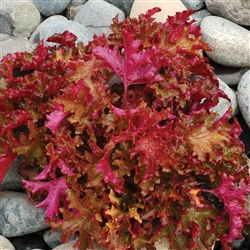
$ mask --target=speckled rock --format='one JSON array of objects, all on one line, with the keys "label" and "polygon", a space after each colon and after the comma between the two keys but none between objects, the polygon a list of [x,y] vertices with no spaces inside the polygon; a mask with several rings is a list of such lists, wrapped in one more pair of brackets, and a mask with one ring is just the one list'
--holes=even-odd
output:
[{"label": "speckled rock", "polygon": [[232,109],[232,112],[233,116],[237,116],[235,115],[239,114],[239,108],[238,106],[236,94],[234,90],[232,89],[224,82],[219,78],[217,77],[219,81],[219,88],[230,98],[231,102],[226,99],[222,98],[219,98],[219,103],[213,108],[211,110],[218,113],[220,115],[217,117],[222,117],[226,112],[231,105]]},{"label": "speckled rock", "polygon": [[239,106],[241,113],[244,118],[246,122],[250,129],[250,70],[249,70],[242,76],[241,80],[238,85],[237,92],[237,98]]},{"label": "speckled rock", "polygon": [[211,13],[206,9],[202,9],[197,11],[192,15],[192,18],[196,21],[196,25],[200,26],[201,22],[203,19],[204,18],[208,16],[210,16],[213,14]]},{"label": "speckled rock", "polygon": [[1,213],[0,222],[0,234],[6,237],[12,237],[24,235],[39,231],[48,228],[44,221],[44,209],[39,208],[35,208],[36,203],[29,201],[25,193],[21,193],[10,191],[5,191],[0,194],[0,215]]},{"label": "speckled rock", "polygon": [[199,10],[205,6],[205,0],[191,0],[193,1],[187,0],[181,0],[188,10],[189,9],[196,11]]},{"label": "speckled rock", "polygon": [[170,16],[175,15],[176,12],[181,12],[187,9],[181,0],[170,1],[166,0],[158,1],[160,0],[153,0],[149,1],[141,0],[135,0],[134,2],[130,13],[130,17],[135,17],[137,18],[140,14],[145,13],[146,13],[146,11],[155,7],[157,7],[161,8],[161,12],[157,13],[153,16],[158,22],[165,22],[167,17]]},{"label": "speckled rock", "polygon": [[134,0],[104,0],[107,2],[115,6],[124,12],[126,16],[129,16]]},{"label": "speckled rock", "polygon": [[83,25],[89,29],[93,34],[100,35],[103,33],[107,35],[111,33],[109,26],[113,23],[112,20],[118,13],[118,17],[119,21],[123,21],[125,19],[125,15],[124,12],[113,5],[106,2],[102,0],[90,0],[85,4],[84,4],[78,12],[74,20],[74,21],[79,23]]},{"label": "speckled rock", "polygon": [[8,239],[1,235],[0,236],[0,250],[15,250],[15,249],[13,245]]},{"label": "speckled rock", "polygon": [[229,67],[218,64],[212,61],[210,61],[211,66],[214,67],[214,70],[217,76],[228,85],[231,87],[237,87],[238,83],[240,82],[241,78],[245,72],[246,73],[249,69],[250,71],[250,67],[245,67],[241,68],[235,67]]},{"label": "speckled rock", "polygon": [[47,17],[61,13],[62,11],[66,9],[70,2],[70,0],[59,0],[61,1],[55,0],[33,0],[37,8],[40,12],[42,14]]},{"label": "speckled rock", "polygon": [[5,3],[0,5],[0,33],[8,34],[9,35],[19,37],[28,38],[30,35],[39,24],[41,20],[41,16],[35,5],[31,2],[26,0],[22,1],[9,0],[4,2]]},{"label": "speckled rock", "polygon": [[246,26],[250,25],[250,1],[248,0],[236,0],[238,1],[232,0],[223,1],[221,0],[205,0],[206,6],[208,10],[212,13],[217,16],[223,17],[235,23],[242,25],[246,25]]},{"label": "speckled rock", "polygon": [[221,65],[232,67],[246,67],[250,66],[250,32],[246,29],[232,22],[220,17],[214,16],[207,16],[202,20],[201,24],[202,38],[204,42],[208,43],[212,50],[211,52],[206,52],[209,58]]},{"label": "speckled rock", "polygon": [[[62,234],[62,232],[60,231],[52,231],[52,229],[48,229],[48,231],[47,229],[43,235],[43,238],[44,240],[47,244],[49,246],[52,248],[54,248],[60,245],[61,245],[60,238],[60,237]],[[68,240],[71,241],[75,240],[77,236],[75,236],[77,235],[73,236]]]},{"label": "speckled rock", "polygon": [[11,165],[7,171],[3,179],[2,184],[2,191],[23,191],[22,181],[22,177],[18,174],[18,168],[20,167],[21,163],[17,158]]},{"label": "speckled rock", "polygon": [[36,46],[32,43],[26,38],[19,38],[7,35],[8,34],[0,34],[0,60],[6,55],[9,53],[20,52],[26,51],[31,52],[32,52],[35,47]]},{"label": "speckled rock", "polygon": [[[34,32],[32,34],[29,40],[33,43],[37,43],[41,40],[43,39],[46,41],[48,37],[49,37],[55,33],[62,33],[66,30],[67,30],[76,35],[78,38],[77,42],[82,42],[86,44],[93,39],[93,34],[84,26],[76,22],[68,20],[68,19],[63,16],[59,15],[55,15],[48,18],[38,26]],[[52,45],[54,44],[50,43],[47,42],[44,44],[48,45]]]},{"label": "speckled rock", "polygon": [[68,6],[68,7],[71,6],[76,6],[85,4],[88,0],[71,0]]}]

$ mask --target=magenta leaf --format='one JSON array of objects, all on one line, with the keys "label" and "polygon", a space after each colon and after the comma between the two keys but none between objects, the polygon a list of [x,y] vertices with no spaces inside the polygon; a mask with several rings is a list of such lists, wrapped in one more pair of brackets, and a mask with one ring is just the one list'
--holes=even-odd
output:
[{"label": "magenta leaf", "polygon": [[47,197],[40,203],[35,207],[39,208],[46,208],[45,213],[48,217],[52,219],[53,217],[58,215],[59,213],[60,202],[64,200],[65,203],[66,195],[65,191],[68,187],[64,177],[63,177],[47,182],[31,182],[23,179],[23,183],[26,189],[32,189],[31,193],[42,192],[47,191]]},{"label": "magenta leaf", "polygon": [[243,228],[244,223],[247,218],[248,212],[245,207],[247,203],[246,199],[247,195],[250,191],[250,184],[246,185],[245,181],[243,179],[237,187],[234,176],[229,176],[224,172],[221,177],[221,182],[218,187],[212,190],[204,190],[204,191],[212,193],[218,197],[224,205],[229,217],[231,225],[229,234],[224,234],[220,236],[220,239],[224,249],[232,249],[227,245],[231,243],[236,238]]},{"label": "magenta leaf", "polygon": [[54,105],[55,111],[54,111],[49,115],[47,115],[47,119],[49,120],[46,125],[54,134],[58,126],[65,117],[67,117],[70,112],[64,112],[63,107],[64,106],[56,102],[54,102]]}]

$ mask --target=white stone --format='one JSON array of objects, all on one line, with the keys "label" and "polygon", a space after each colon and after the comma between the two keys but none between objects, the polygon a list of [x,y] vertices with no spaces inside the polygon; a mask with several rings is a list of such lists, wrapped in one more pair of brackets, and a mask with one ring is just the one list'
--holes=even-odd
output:
[{"label": "white stone", "polygon": [[187,9],[183,3],[179,0],[135,0],[132,7],[130,14],[130,17],[134,18],[132,17],[138,18],[139,14],[144,14],[150,9],[157,7],[161,8],[161,12],[155,14],[153,17],[156,18],[156,21],[161,22],[165,22],[168,16],[172,16],[176,14],[176,12],[181,12]]},{"label": "white stone", "polygon": [[199,10],[205,6],[205,0],[181,0],[186,7],[187,8],[195,11]]},{"label": "white stone", "polygon": [[4,33],[13,36],[25,38],[28,38],[41,21],[41,16],[39,12],[34,4],[28,1],[21,1],[9,0],[0,5],[0,33]]},{"label": "white stone", "polygon": [[237,98],[239,107],[242,115],[250,129],[250,70],[243,75],[238,85],[237,90]]},{"label": "white stone", "polygon": [[211,47],[212,51],[206,53],[210,59],[217,63],[225,66],[234,67],[245,67],[250,66],[250,32],[246,29],[232,22],[220,17],[214,16],[206,16],[202,21],[200,26],[201,28],[203,41]]},{"label": "white stone", "polygon": [[0,250],[15,250],[14,246],[13,246],[9,240],[1,235],[0,236]]},{"label": "white stone", "polygon": [[5,56],[10,53],[21,52],[26,52],[24,51],[32,52],[33,50],[36,46],[30,42],[27,38],[19,38],[11,36],[6,35],[6,37],[4,40],[0,41],[0,60]]},{"label": "white stone", "polygon": [[205,0],[206,6],[207,9],[212,13],[217,16],[223,17],[235,23],[242,25],[249,26],[250,24],[250,1],[248,0]]},{"label": "white stone", "polygon": [[[77,38],[77,42],[83,42],[85,46],[90,41],[93,39],[93,34],[84,26],[76,22],[69,20],[63,16],[59,15],[55,15],[48,18],[38,26],[34,32],[32,34],[29,40],[33,43],[37,43],[41,40],[44,39],[45,41],[51,36],[55,33],[62,33],[67,30],[76,35],[78,39]],[[55,44],[51,43],[45,42],[45,45],[53,45]]]},{"label": "white stone", "polygon": [[219,117],[222,117],[226,112],[229,108],[231,105],[232,109],[232,115],[235,116],[238,114],[239,114],[239,108],[238,106],[236,94],[234,90],[229,87],[226,83],[219,78],[217,76],[217,78],[219,82],[219,88],[229,97],[231,101],[229,101],[226,99],[220,97],[219,99],[219,103],[213,108],[211,110],[219,114]]},{"label": "white stone", "polygon": [[118,19],[120,22],[124,20],[125,19],[125,15],[123,11],[117,8],[117,7],[102,0],[89,0],[88,2],[83,5],[77,13],[74,19],[74,21],[79,23],[83,25],[89,29],[93,34],[100,35],[103,33],[107,35],[111,33],[110,25],[113,23],[113,19],[118,13]]}]

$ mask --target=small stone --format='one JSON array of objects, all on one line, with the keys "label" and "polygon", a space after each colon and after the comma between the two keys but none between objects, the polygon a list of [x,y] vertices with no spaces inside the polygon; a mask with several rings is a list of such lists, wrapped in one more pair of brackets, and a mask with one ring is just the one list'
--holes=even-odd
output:
[{"label": "small stone", "polygon": [[213,67],[216,75],[223,81],[228,85],[231,87],[236,87],[240,81],[243,74],[250,70],[250,67],[245,67],[241,68],[237,67],[229,67],[218,64],[212,61],[210,61],[211,66]]},{"label": "small stone", "polygon": [[124,12],[126,16],[129,16],[134,0],[104,0],[107,2],[115,6]]},{"label": "small stone", "polygon": [[61,245],[60,238],[60,237],[62,234],[62,232],[61,231],[57,231],[53,232],[50,228],[48,231],[47,229],[43,236],[44,241],[48,244],[47,245],[51,247],[52,248],[54,248],[60,245]]},{"label": "small stone", "polygon": [[243,75],[238,85],[237,90],[237,98],[239,107],[242,115],[250,129],[250,70]]},{"label": "small stone", "polygon": [[205,0],[206,6],[207,9],[212,13],[217,16],[224,17],[224,18],[229,20],[240,25],[246,25],[246,26],[250,25],[250,1],[242,0],[236,0],[238,1],[232,0],[227,1],[217,0]]},{"label": "small stone", "polygon": [[114,22],[112,20],[118,13],[118,18],[120,22],[124,20],[125,16],[124,12],[113,5],[106,2],[102,0],[90,0],[85,4],[84,4],[78,12],[74,20],[74,21],[79,23],[83,25],[89,29],[93,34],[100,35],[103,33],[107,35],[111,33],[110,25]]},{"label": "small stone", "polygon": [[48,18],[38,26],[34,32],[32,34],[29,40],[33,43],[37,43],[41,40],[44,39],[45,43],[45,45],[54,45],[54,43],[49,43],[45,41],[51,36],[56,33],[62,33],[67,30],[77,36],[77,38],[78,38],[76,42],[82,42],[86,45],[90,41],[93,39],[93,34],[84,26],[76,22],[68,20],[68,19],[63,16],[59,15],[55,15]]},{"label": "small stone", "polygon": [[21,52],[26,52],[24,51],[32,52],[35,47],[36,46],[32,43],[26,38],[19,38],[11,36],[1,34],[2,39],[0,41],[0,60],[5,56],[10,53]]},{"label": "small stone", "polygon": [[192,16],[192,18],[196,21],[196,25],[200,26],[201,23],[203,19],[204,18],[208,16],[209,16],[213,15],[206,9],[201,9],[203,10],[199,10],[195,12]]},{"label": "small stone", "polygon": [[88,0],[71,0],[68,6],[68,7],[71,6],[77,6],[85,4]]},{"label": "small stone", "polygon": [[44,209],[35,207],[36,203],[30,201],[25,193],[21,193],[10,191],[5,191],[0,194],[0,215],[1,213],[0,222],[0,234],[6,237],[13,237],[20,236],[28,234],[42,230],[48,227],[44,221]]},{"label": "small stone", "polygon": [[214,16],[207,16],[202,20],[201,24],[202,40],[206,43],[211,47],[212,51],[210,52],[206,52],[209,58],[221,65],[232,67],[246,67],[250,66],[250,45],[249,40],[250,36],[250,32],[246,29],[232,22],[220,17]]},{"label": "small stone", "polygon": [[219,81],[219,88],[228,96],[231,101],[231,102],[226,99],[222,98],[219,98],[219,103],[213,108],[211,110],[219,114],[219,117],[222,117],[226,112],[231,105],[232,109],[232,115],[235,116],[238,114],[239,114],[239,108],[238,106],[236,94],[234,90],[230,88],[227,84],[217,77]]},{"label": "small stone", "polygon": [[0,250],[15,250],[15,249],[13,245],[8,239],[1,235],[0,236]]},{"label": "small stone", "polygon": [[130,14],[130,17],[134,18],[132,17],[138,18],[139,14],[144,14],[150,9],[157,7],[161,8],[161,12],[157,13],[153,16],[157,22],[165,22],[168,16],[172,16],[176,14],[176,12],[181,12],[187,9],[181,0],[172,1],[166,0],[158,1],[160,0],[153,0],[149,1],[141,0],[135,0],[132,7]]},{"label": "small stone", "polygon": [[76,6],[68,6],[66,10],[66,18],[73,21],[76,15],[83,5],[78,5]]},{"label": "small stone", "polygon": [[185,5],[187,9],[190,9],[195,11],[199,10],[205,6],[205,0],[191,0],[193,1],[187,0],[181,0],[184,5]]},{"label": "small stone", "polygon": [[21,163],[17,158],[11,165],[8,169],[3,179],[2,184],[2,191],[23,191],[22,179],[23,179],[18,173],[18,169],[21,165]]},{"label": "small stone", "polygon": [[41,20],[41,16],[35,5],[31,2],[27,1],[21,1],[23,2],[13,0],[9,0],[2,4],[1,3],[0,12],[0,33],[2,33],[17,37],[28,38],[30,35],[39,24]]},{"label": "small stone", "polygon": [[43,249],[48,249],[48,247],[46,243],[44,242],[43,238],[42,238],[35,234],[28,234],[30,235],[26,235],[19,237],[15,238],[12,242],[15,248],[15,250],[23,250],[38,249],[36,248]]},{"label": "small stone", "polygon": [[59,14],[64,10],[65,10],[68,5],[69,5],[70,1],[71,0],[59,0],[61,1],[55,0],[33,0],[37,8],[40,12],[42,14],[47,17],[54,15]]}]

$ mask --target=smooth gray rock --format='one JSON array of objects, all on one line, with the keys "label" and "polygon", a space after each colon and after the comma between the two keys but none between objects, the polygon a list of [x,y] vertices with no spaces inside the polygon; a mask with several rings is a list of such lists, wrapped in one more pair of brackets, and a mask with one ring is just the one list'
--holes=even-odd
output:
[{"label": "smooth gray rock", "polygon": [[53,232],[51,229],[47,229],[43,236],[44,241],[48,244],[46,245],[51,246],[49,247],[54,248],[62,244],[60,241],[60,237],[62,234],[62,232],[61,231],[57,231]]},{"label": "smooth gray rock", "polygon": [[54,15],[59,14],[66,9],[70,2],[70,0],[59,0],[61,1],[55,0],[33,0],[37,8],[40,12],[42,14],[47,17]]},{"label": "smooth gray rock", "polygon": [[239,108],[238,106],[236,94],[234,90],[232,89],[224,82],[219,78],[217,76],[217,78],[219,82],[219,88],[230,98],[231,102],[226,99],[222,98],[219,98],[219,103],[213,108],[211,110],[219,114],[219,117],[222,117],[226,112],[231,105],[232,109],[232,115],[235,116],[238,114],[239,114]]},{"label": "smooth gray rock", "polygon": [[132,6],[134,2],[134,0],[104,0],[107,2],[115,6],[124,12],[126,16],[129,16]]},{"label": "smooth gray rock", "polygon": [[[60,231],[52,231],[52,229],[48,229],[48,231],[47,229],[43,235],[43,238],[47,245],[51,247],[52,248],[54,248],[62,244],[60,241],[60,237],[62,234],[62,232]],[[68,240],[71,241],[72,241],[76,239],[77,237],[77,235],[73,236]]]},{"label": "smooth gray rock", "polygon": [[22,250],[39,249],[48,249],[48,247],[46,243],[44,242],[43,238],[33,233],[34,234],[30,234],[19,237],[16,237],[12,242],[12,243],[15,248],[15,250]]},{"label": "smooth gray rock", "polygon": [[41,16],[35,5],[31,2],[26,0],[22,1],[9,0],[4,2],[4,4],[1,4],[0,11],[0,33],[2,33],[17,37],[28,38],[41,21]]},{"label": "smooth gray rock", "polygon": [[0,230],[0,234],[6,237],[11,237],[20,236],[28,234],[42,230],[48,227],[44,221],[44,209],[35,207],[36,203],[30,201],[25,193],[21,193],[10,191],[5,191],[0,194],[0,226],[1,224]]},{"label": "smooth gray rock", "polygon": [[77,6],[85,4],[88,0],[71,0],[68,6],[68,7],[71,6]]},{"label": "smooth gray rock", "polygon": [[32,52],[36,45],[32,43],[26,38],[19,38],[11,36],[4,34],[0,34],[0,60],[6,55],[9,53],[20,52],[26,52],[24,51]]},{"label": "smooth gray rock", "polygon": [[250,67],[245,67],[241,68],[235,67],[229,67],[218,64],[212,61],[210,61],[211,66],[214,67],[215,74],[223,81],[228,85],[231,87],[237,87],[238,83],[240,82],[241,78],[245,72],[246,73],[249,69],[250,71]]},{"label": "smooth gray rock", "polygon": [[11,165],[7,171],[3,179],[2,184],[2,191],[23,191],[22,180],[23,179],[18,173],[18,169],[21,165],[21,163],[17,158]]},{"label": "smooth gray rock", "polygon": [[[87,28],[80,24],[76,22],[68,20],[68,19],[63,16],[59,15],[55,15],[48,18],[38,26],[34,32],[32,34],[29,40],[33,43],[37,43],[41,40],[43,39],[46,41],[49,37],[55,33],[62,33],[66,30],[67,30],[76,35],[78,38],[77,42],[82,42],[86,45],[87,43],[93,39],[93,34]],[[45,42],[45,44],[48,45],[54,45],[51,43]]]},{"label": "smooth gray rock", "polygon": [[181,0],[182,2],[186,7],[188,9],[195,10],[193,11],[199,10],[205,6],[205,0]]},{"label": "smooth gray rock", "polygon": [[89,29],[93,34],[100,35],[103,33],[107,35],[111,33],[109,26],[113,23],[112,20],[119,13],[118,17],[119,21],[123,21],[125,19],[125,15],[124,12],[113,5],[106,2],[102,0],[89,0],[88,2],[84,4],[78,12],[74,20],[74,21],[79,23],[83,25]]},{"label": "smooth gray rock", "polygon": [[237,90],[237,98],[239,107],[242,115],[250,129],[250,70],[249,70],[242,76],[241,80],[238,85]]},{"label": "smooth gray rock", "polygon": [[242,25],[246,25],[246,26],[250,25],[250,1],[248,0],[229,0],[225,1],[219,0],[205,0],[206,6],[208,10],[212,13],[217,16],[223,17],[235,23]]},{"label": "smooth gray rock", "polygon": [[206,52],[209,58],[221,65],[232,67],[246,67],[250,66],[250,32],[246,29],[232,22],[220,17],[214,16],[207,16],[202,20],[201,25],[202,39],[212,48],[212,52]]},{"label": "smooth gray rock", "polygon": [[1,235],[0,236],[0,249],[3,250],[15,250],[14,246],[13,245],[8,239]]},{"label": "smooth gray rock", "polygon": [[192,15],[192,18],[196,21],[196,25],[200,26],[201,22],[203,19],[204,18],[208,16],[209,16],[213,15],[206,9],[202,9],[197,11]]}]

